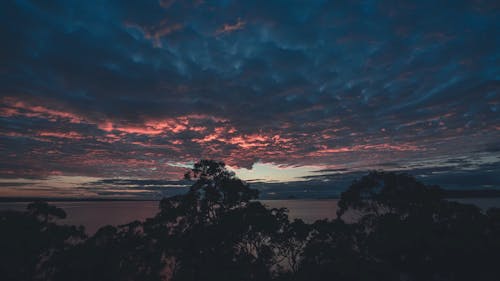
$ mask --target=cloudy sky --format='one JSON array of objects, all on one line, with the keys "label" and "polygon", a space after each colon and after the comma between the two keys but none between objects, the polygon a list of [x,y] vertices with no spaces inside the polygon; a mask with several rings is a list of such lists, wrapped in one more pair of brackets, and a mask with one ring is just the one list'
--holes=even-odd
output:
[{"label": "cloudy sky", "polygon": [[500,5],[495,0],[457,1],[226,1],[124,0],[90,1],[62,0],[58,1],[2,1],[0,8],[0,196],[61,196],[72,197],[119,196],[156,197],[181,192],[188,183],[179,181],[186,167],[202,157],[223,160],[242,177],[261,189],[270,196],[291,191],[335,193],[365,171],[375,169],[408,171],[426,181],[447,187],[500,188]]}]

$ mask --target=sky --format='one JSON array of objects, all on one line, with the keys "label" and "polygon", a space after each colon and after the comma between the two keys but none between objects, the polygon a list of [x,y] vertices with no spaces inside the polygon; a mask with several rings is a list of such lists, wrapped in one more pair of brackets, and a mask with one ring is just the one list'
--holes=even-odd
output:
[{"label": "sky", "polygon": [[260,189],[265,196],[331,196],[346,188],[351,181],[370,170],[391,170],[408,172],[427,182],[450,188],[500,188],[500,6],[498,1],[479,0],[473,1],[268,1],[178,1],[174,0],[136,1],[115,0],[101,1],[60,0],[56,1],[2,1],[0,9],[0,196],[157,198],[185,191],[190,182],[180,180],[187,167],[201,158],[222,160],[241,177]]}]

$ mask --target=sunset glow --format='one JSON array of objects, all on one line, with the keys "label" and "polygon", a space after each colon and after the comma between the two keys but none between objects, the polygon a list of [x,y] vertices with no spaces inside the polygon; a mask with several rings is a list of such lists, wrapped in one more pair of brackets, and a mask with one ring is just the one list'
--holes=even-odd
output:
[{"label": "sunset glow", "polygon": [[[396,3],[365,1],[358,6],[336,1],[313,1],[307,5],[244,1],[235,2],[203,1],[104,2],[97,6],[83,1],[64,1],[54,6],[26,1],[14,1],[3,5],[2,34],[5,41],[1,49],[0,124],[0,196],[89,197],[137,196],[147,198],[171,194],[173,187],[185,188],[182,178],[187,166],[200,159],[222,160],[242,178],[263,188],[277,189],[295,184],[310,188],[341,185],[369,169],[408,171],[421,178],[446,187],[467,184],[477,187],[500,187],[500,86],[498,14],[488,1],[474,1],[448,9],[432,2]],[[142,180],[124,188],[114,184],[120,179]]]}]

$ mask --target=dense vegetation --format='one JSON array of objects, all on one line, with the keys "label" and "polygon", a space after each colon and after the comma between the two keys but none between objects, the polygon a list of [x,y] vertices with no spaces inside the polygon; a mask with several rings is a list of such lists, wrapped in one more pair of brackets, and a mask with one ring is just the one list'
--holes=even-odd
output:
[{"label": "dense vegetation", "polygon": [[143,222],[136,221],[119,227],[105,226],[90,237],[86,236],[82,227],[64,226],[56,223],[57,219],[66,217],[64,211],[42,202],[30,203],[26,212],[0,211],[0,275],[2,280],[94,280],[229,280],[233,281],[244,280],[385,280],[500,280],[500,209],[493,209],[483,212],[477,207],[444,200],[442,191],[438,187],[425,185],[406,174],[373,172],[353,183],[342,195],[336,220],[321,220],[309,225],[300,220],[290,221],[285,209],[269,209],[256,200],[258,193],[225,168],[223,163],[202,159],[186,176],[196,180],[187,194],[163,199],[157,215]]}]

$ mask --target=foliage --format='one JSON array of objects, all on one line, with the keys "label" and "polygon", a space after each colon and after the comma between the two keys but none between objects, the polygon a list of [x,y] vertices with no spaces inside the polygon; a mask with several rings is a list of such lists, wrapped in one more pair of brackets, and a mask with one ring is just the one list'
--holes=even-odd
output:
[{"label": "foliage", "polygon": [[28,205],[27,212],[4,211],[0,212],[0,274],[3,280],[45,280],[47,272],[40,270],[43,267],[56,255],[69,249],[82,241],[86,238],[82,227],[66,226],[57,224],[52,222],[58,218],[63,218],[67,215],[62,209],[51,206],[44,202],[35,202]]},{"label": "foliage", "polygon": [[269,209],[256,200],[258,193],[228,170],[222,162],[203,160],[194,165],[185,178],[195,180],[186,194],[163,199],[160,203],[158,215],[141,222],[136,221],[119,227],[106,226],[90,237],[86,237],[82,228],[60,225],[56,221],[65,217],[65,211],[43,202],[35,202],[29,205],[26,212],[0,211],[0,275],[3,280],[183,280],[260,280],[479,280],[488,281],[498,280],[500,269],[496,264],[500,257],[500,209],[493,209],[483,212],[476,207],[445,200],[438,186],[424,185],[408,174],[373,172],[355,182],[343,193],[339,203],[338,218],[330,221],[322,220],[309,224],[297,219],[290,222],[286,209]]}]

